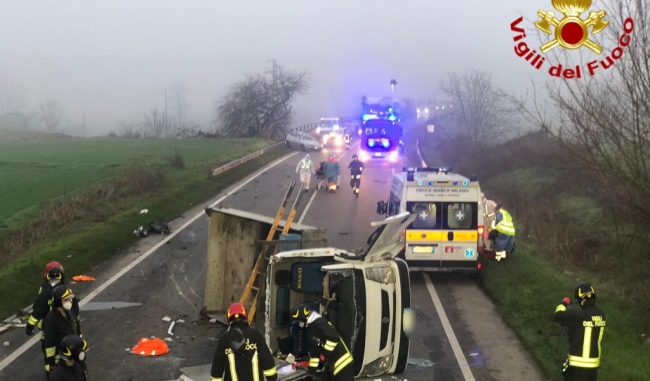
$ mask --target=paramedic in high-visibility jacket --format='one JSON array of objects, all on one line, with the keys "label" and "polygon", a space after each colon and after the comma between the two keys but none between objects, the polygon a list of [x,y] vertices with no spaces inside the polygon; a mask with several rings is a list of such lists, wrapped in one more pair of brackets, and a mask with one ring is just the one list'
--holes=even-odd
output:
[{"label": "paramedic in high-visibility jacket", "polygon": [[229,322],[229,328],[219,339],[212,364],[211,371],[212,381],[261,381],[265,378],[269,381],[277,381],[277,373],[273,357],[261,333],[248,325],[246,311],[242,303],[232,303],[227,312],[227,318]]},{"label": "paramedic in high-visibility jacket", "polygon": [[292,318],[298,321],[302,325],[307,327],[308,333],[312,339],[310,349],[309,374],[314,376],[320,364],[321,355],[325,358],[324,367],[324,371],[329,373],[327,379],[333,381],[352,381],[355,375],[352,364],[353,360],[352,355],[342,339],[330,322],[326,320],[319,314],[303,304],[295,308],[292,312]]},{"label": "paramedic in high-visibility jacket", "polygon": [[495,249],[496,253],[495,258],[498,261],[506,258],[507,253],[511,253],[514,251],[515,233],[515,227],[511,216],[509,212],[501,207],[498,203],[495,207],[495,217],[492,222],[490,235],[489,238],[494,241]]},{"label": "paramedic in high-visibility jacket", "polygon": [[596,306],[596,295],[595,290],[589,283],[580,283],[575,290],[575,299],[579,307],[571,305],[571,299],[567,296],[555,309],[555,320],[568,329],[569,339],[569,351],[568,358],[563,367],[563,374],[566,381],[596,381],[600,361],[602,346],[602,341],[606,325],[605,313]]}]

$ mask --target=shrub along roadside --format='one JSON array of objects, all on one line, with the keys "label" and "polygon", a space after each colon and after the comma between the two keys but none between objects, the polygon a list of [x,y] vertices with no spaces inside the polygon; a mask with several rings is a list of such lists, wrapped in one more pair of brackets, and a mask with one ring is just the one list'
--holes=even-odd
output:
[{"label": "shrub along roadside", "polygon": [[643,315],[639,309],[629,303],[610,281],[590,273],[573,273],[563,270],[547,260],[539,249],[520,239],[517,246],[517,251],[504,262],[490,262],[486,264],[482,277],[484,287],[495,303],[503,318],[514,330],[528,351],[533,355],[545,374],[553,380],[561,380],[561,366],[566,357],[568,349],[568,340],[563,328],[552,319],[555,308],[565,295],[573,298],[573,289],[579,281],[586,280],[593,284],[597,293],[597,303],[605,312],[608,324],[603,339],[603,351],[599,377],[600,381],[635,381],[646,380],[650,372],[650,344],[648,337],[647,317]]},{"label": "shrub along roadside", "polygon": [[[287,153],[287,149],[279,148],[266,153],[258,158],[213,178],[202,176],[185,171],[169,172],[167,176],[170,185],[164,191],[142,196],[128,198],[98,206],[96,212],[92,212],[73,223],[65,226],[54,236],[48,238],[31,247],[23,255],[9,263],[0,270],[0,282],[3,286],[0,290],[0,316],[5,317],[32,303],[42,279],[42,269],[44,264],[51,260],[59,260],[65,265],[67,275],[90,272],[99,263],[133,244],[137,239],[131,231],[149,219],[168,221],[178,216],[193,205],[199,204],[213,197],[233,183],[243,178],[269,162]],[[144,217],[138,213],[144,204],[150,211],[150,217]],[[109,208],[112,212],[109,217],[103,217],[106,213],[102,208]]]}]

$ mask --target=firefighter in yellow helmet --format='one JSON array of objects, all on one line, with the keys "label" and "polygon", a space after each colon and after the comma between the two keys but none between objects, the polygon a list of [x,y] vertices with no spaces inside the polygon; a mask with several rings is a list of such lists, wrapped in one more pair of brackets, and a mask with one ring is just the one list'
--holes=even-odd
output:
[{"label": "firefighter in yellow helmet", "polygon": [[265,379],[271,381],[277,381],[277,373],[273,357],[261,333],[248,325],[246,311],[242,303],[232,303],[227,312],[227,318],[229,322],[229,328],[219,339],[212,364],[211,371],[212,381],[259,381]]},{"label": "firefighter in yellow helmet", "polygon": [[314,376],[320,364],[321,355],[325,357],[324,370],[331,375],[330,379],[333,381],[352,381],[355,375],[352,364],[353,360],[352,355],[343,340],[339,334],[329,321],[325,320],[320,314],[312,310],[307,306],[303,304],[295,308],[292,312],[292,318],[308,328],[308,333],[312,339],[310,349],[309,374]]},{"label": "firefighter in yellow helmet", "polygon": [[569,337],[569,354],[563,368],[563,374],[566,381],[596,381],[598,368],[600,364],[602,338],[605,330],[606,322],[604,312],[595,306],[596,296],[595,290],[589,283],[580,283],[575,290],[575,299],[579,307],[571,306],[571,299],[567,296],[555,309],[555,320],[568,329]]}]

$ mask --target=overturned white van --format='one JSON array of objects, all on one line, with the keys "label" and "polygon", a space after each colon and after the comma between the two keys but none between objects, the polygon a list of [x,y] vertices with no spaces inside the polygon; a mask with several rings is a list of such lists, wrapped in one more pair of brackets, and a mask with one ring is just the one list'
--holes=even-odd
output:
[{"label": "overturned white van", "polygon": [[404,230],[413,220],[408,211],[371,224],[378,229],[369,237],[367,250],[361,255],[334,248],[323,248],[285,251],[272,256],[267,267],[265,315],[265,332],[268,343],[273,353],[292,353],[296,356],[307,355],[311,341],[307,327],[301,327],[291,321],[290,308],[303,303],[310,304],[332,323],[352,352],[356,376],[371,377],[386,373],[400,373],[406,368],[409,349],[408,334],[413,325],[413,313],[410,309],[410,284],[408,267],[405,261],[396,257],[403,249]]}]

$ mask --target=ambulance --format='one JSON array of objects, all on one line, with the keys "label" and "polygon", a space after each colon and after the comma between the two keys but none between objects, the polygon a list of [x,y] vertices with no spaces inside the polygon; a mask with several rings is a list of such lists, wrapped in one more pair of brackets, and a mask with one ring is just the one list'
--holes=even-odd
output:
[{"label": "ambulance", "polygon": [[483,258],[489,252],[488,223],[485,199],[481,192],[480,186],[475,176],[468,178],[455,173],[446,168],[404,168],[402,172],[394,174],[388,201],[378,201],[377,212],[390,216],[405,212],[409,212],[417,217],[405,230],[403,257],[408,264],[411,271],[455,271],[473,273],[481,271]]}]

